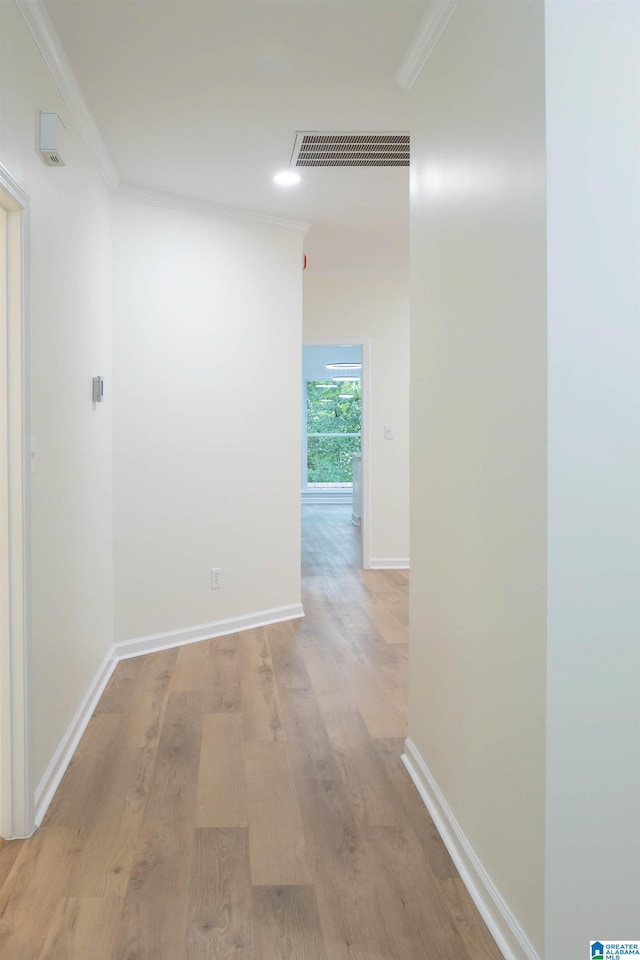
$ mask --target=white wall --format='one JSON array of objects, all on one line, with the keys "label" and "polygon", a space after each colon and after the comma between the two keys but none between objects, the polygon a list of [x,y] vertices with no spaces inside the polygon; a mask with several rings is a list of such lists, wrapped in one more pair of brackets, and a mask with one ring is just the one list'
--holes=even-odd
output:
[{"label": "white wall", "polygon": [[[32,478],[32,639],[29,654],[30,669],[32,785],[35,790],[74,714],[113,641],[111,413],[113,386],[111,374],[111,263],[109,198],[24,23],[13,2],[0,4],[0,61],[3,65],[0,92],[0,159],[31,199],[30,291],[32,432],[37,442],[37,472]],[[46,168],[35,149],[39,110],[57,111],[66,123],[65,168]],[[105,376],[106,402],[96,408],[91,401],[91,381],[96,373]]]},{"label": "white wall", "polygon": [[636,2],[546,4],[547,151],[548,155],[549,489],[549,609],[546,909],[547,913],[546,960],[586,956],[589,939],[640,937],[640,695],[640,326],[640,7]]},{"label": "white wall", "polygon": [[[300,403],[302,308],[301,235],[246,223],[237,223],[120,200],[114,204],[114,256],[115,270],[114,343],[116,390],[114,434],[116,637],[121,642],[300,603]],[[223,568],[223,589],[211,591],[210,568]]]},{"label": "white wall", "polygon": [[533,946],[541,952],[544,939],[545,630],[546,597],[546,432],[544,23],[542,3],[461,3],[410,95],[412,115],[411,310],[412,525],[411,646],[409,736],[478,858]]},{"label": "white wall", "polygon": [[[308,272],[304,279],[304,339],[309,340],[366,340],[369,344],[369,372],[370,396],[364,399],[368,406],[370,465],[370,509],[366,519],[371,560],[380,562],[409,559],[409,334],[408,275],[401,271],[380,271],[373,273]],[[384,440],[384,424],[394,426],[395,440]]]}]

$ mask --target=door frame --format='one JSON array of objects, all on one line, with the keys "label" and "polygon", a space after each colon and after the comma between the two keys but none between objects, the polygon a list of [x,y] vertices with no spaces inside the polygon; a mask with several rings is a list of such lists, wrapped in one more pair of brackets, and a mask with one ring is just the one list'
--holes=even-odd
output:
[{"label": "door frame", "polygon": [[0,307],[0,367],[6,376],[6,388],[0,395],[0,514],[0,684],[0,836],[9,839],[31,836],[35,828],[33,797],[30,785],[28,658],[30,627],[30,499],[31,448],[29,404],[29,318],[28,302],[29,280],[29,197],[0,162],[0,200],[5,222],[0,250],[6,286]]},{"label": "door frame", "polygon": [[370,339],[358,336],[354,337],[346,336],[338,338],[304,338],[301,346],[342,346],[347,344],[361,347],[361,443],[362,465],[361,490],[361,521],[360,526],[362,555],[361,559],[362,569],[371,569],[370,537],[369,533],[371,512],[370,507],[370,441]]}]

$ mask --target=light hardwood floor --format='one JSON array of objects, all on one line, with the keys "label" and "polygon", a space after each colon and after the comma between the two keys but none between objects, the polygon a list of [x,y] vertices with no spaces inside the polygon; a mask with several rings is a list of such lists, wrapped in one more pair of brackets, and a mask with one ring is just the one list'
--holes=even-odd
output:
[{"label": "light hardwood floor", "polygon": [[408,573],[358,570],[358,534],[350,522],[350,507],[304,507],[303,575],[306,618],[121,662],[108,686],[39,831],[29,840],[0,844],[0,957],[4,960],[400,960],[499,960],[500,954],[473,905],[400,759],[406,727]]}]

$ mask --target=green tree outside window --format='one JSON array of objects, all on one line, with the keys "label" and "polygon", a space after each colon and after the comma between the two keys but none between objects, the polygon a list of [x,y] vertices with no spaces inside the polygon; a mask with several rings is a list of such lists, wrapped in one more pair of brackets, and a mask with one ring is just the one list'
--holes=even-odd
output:
[{"label": "green tree outside window", "polygon": [[352,483],[352,453],[360,451],[361,437],[361,381],[345,383],[329,381],[307,381],[307,483]]}]

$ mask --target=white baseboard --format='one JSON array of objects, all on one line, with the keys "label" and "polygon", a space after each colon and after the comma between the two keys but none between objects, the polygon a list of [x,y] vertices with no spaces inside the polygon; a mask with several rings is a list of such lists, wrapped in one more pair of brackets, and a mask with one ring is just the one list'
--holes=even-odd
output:
[{"label": "white baseboard", "polygon": [[369,559],[369,569],[409,569],[409,558],[372,558]]},{"label": "white baseboard", "polygon": [[58,787],[98,702],[117,664],[117,659],[112,648],[94,677],[86,693],[44,774],[35,792],[34,799],[34,818],[36,826],[39,826]]},{"label": "white baseboard", "polygon": [[464,883],[493,937],[506,960],[542,960],[533,946],[474,851],[421,755],[411,740],[407,739],[402,760],[429,812],[453,860]]},{"label": "white baseboard", "polygon": [[301,602],[285,606],[273,608],[242,616],[228,618],[187,628],[147,636],[118,643],[114,647],[116,659],[121,660],[225,635],[265,626],[280,622],[303,617],[304,611]]}]

